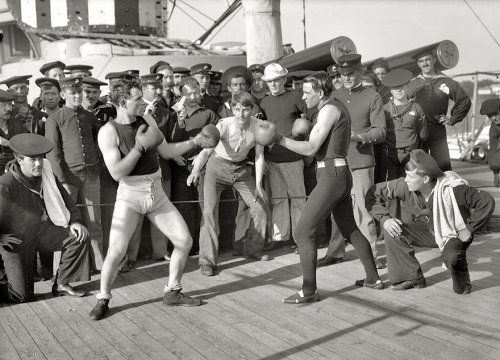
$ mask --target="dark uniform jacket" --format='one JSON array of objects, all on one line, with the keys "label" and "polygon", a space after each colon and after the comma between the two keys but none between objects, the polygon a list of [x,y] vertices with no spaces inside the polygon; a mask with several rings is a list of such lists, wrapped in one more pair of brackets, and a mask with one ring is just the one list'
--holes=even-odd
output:
[{"label": "dark uniform jacket", "polygon": [[471,101],[468,95],[457,82],[448,77],[443,74],[438,74],[431,78],[425,78],[421,75],[411,80],[408,89],[408,97],[414,97],[416,102],[422,107],[425,113],[428,124],[439,125],[438,119],[440,115],[446,115],[448,111],[448,105],[450,99],[455,103],[451,110],[450,115],[450,124],[453,125],[463,120],[469,111],[471,105]]},{"label": "dark uniform jacket", "polygon": [[219,99],[206,93],[202,95],[201,100],[201,105],[206,108],[213,111],[213,112],[217,114],[221,104]]},{"label": "dark uniform jacket", "polygon": [[50,161],[54,173],[61,183],[66,183],[78,186],[82,184],[86,176],[92,176],[97,178],[99,172],[97,142],[97,134],[100,127],[99,121],[96,116],[80,107],[75,110],[65,106],[52,115],[47,119],[45,137],[54,144],[54,148],[46,157]]},{"label": "dark uniform jacket", "polygon": [[499,172],[500,170],[500,125],[495,125],[497,124],[492,123],[490,127],[489,134],[490,143],[489,146],[488,158],[488,162],[490,169],[494,172]]},{"label": "dark uniform jacket", "polygon": [[13,117],[16,121],[21,122],[24,127],[31,133],[39,134],[43,136],[45,129],[45,123],[47,116],[45,113],[32,106],[28,106],[28,110],[30,115],[30,118],[20,114],[19,115],[14,107],[13,112]]},{"label": "dark uniform jacket", "polygon": [[[27,133],[28,131],[21,123],[11,118],[7,123],[8,134],[5,134],[0,128],[0,136],[7,140],[9,140],[15,135],[23,133]],[[6,146],[0,145],[0,175],[2,175],[8,162],[14,159],[13,153],[10,147]]]},{"label": "dark uniform jacket", "polygon": [[99,100],[96,105],[90,112],[97,117],[99,121],[101,126],[113,119],[116,118],[117,114],[116,108],[112,105],[110,104],[104,103]]},{"label": "dark uniform jacket", "polygon": [[[30,242],[39,231],[42,217],[45,211],[45,205],[43,200],[40,195],[30,190],[14,177],[15,176],[9,171],[0,177],[0,234],[12,234],[24,242]],[[76,222],[82,223],[81,214],[71,197],[56,178],[56,183],[66,206],[70,213],[70,224]],[[18,163],[14,161],[9,164],[13,171],[20,175],[31,187],[39,191],[41,186],[41,178],[37,179],[36,182],[30,182],[30,180],[23,176]]]},{"label": "dark uniform jacket", "polygon": [[342,88],[337,90],[332,93],[331,98],[335,98],[341,101],[347,108],[351,117],[351,129],[354,134],[360,135],[362,139],[362,143],[351,142],[348,153],[348,163],[351,169],[358,169],[371,167],[375,166],[375,162],[373,150],[373,144],[384,143],[386,132],[386,121],[383,109],[383,104],[382,97],[376,92],[370,89],[366,89],[361,84],[351,89]]},{"label": "dark uniform jacket", "polygon": [[[427,202],[419,192],[413,192],[409,190],[404,177],[373,185],[369,190],[366,196],[366,208],[376,220],[380,221],[381,227],[390,218],[399,218],[404,224],[411,225],[418,223],[425,223],[429,231],[433,233],[433,218],[432,214],[433,206],[433,193]],[[495,204],[494,200],[490,194],[467,185],[459,185],[452,188],[461,214],[468,230],[472,233],[476,231],[486,223],[494,210]],[[394,209],[388,205],[390,200],[396,198],[401,200],[401,214],[394,213]]]}]

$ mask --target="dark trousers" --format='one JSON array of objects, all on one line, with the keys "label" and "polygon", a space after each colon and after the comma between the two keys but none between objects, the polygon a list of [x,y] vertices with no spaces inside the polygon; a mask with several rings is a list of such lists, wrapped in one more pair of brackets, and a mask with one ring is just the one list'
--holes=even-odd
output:
[{"label": "dark trousers", "polygon": [[34,277],[36,273],[36,269],[34,261],[38,250],[47,252],[62,251],[58,270],[56,276],[56,282],[59,284],[67,284],[71,282],[90,280],[89,253],[89,239],[79,243],[71,233],[70,229],[56,226],[50,222],[46,221],[41,223],[38,233],[31,240],[25,240],[19,245],[15,245],[13,251],[9,251],[0,246],[0,253],[4,261],[5,269],[8,280],[8,295],[11,302],[20,303],[32,300],[34,297]]},{"label": "dark trousers", "polygon": [[379,150],[380,152],[379,156],[380,160],[379,171],[380,182],[396,179],[400,177],[405,176],[405,164],[409,161],[410,157],[410,150],[400,149],[393,149],[379,146]]},{"label": "dark trousers", "polygon": [[[415,251],[414,247],[427,247],[438,248],[433,235],[427,229],[425,224],[418,223],[414,225],[402,224],[403,233],[397,237],[391,237],[385,230],[385,239],[389,280],[393,284],[405,281],[418,279],[423,277],[420,265],[415,256]],[[465,286],[470,284],[468,268],[466,257],[466,251],[472,242],[472,238],[467,242],[463,242],[457,238],[453,238],[448,241],[441,252],[441,258],[450,271],[453,283],[453,288],[455,292],[462,293]]]},{"label": "dark trousers", "polygon": [[333,213],[334,218],[343,236],[352,243],[363,264],[369,283],[374,283],[378,277],[376,268],[370,244],[360,231],[355,222],[350,194],[352,186],[352,174],[347,166],[334,167],[328,159],[325,168],[318,169],[318,182],[306,203],[297,226],[294,236],[299,248],[300,260],[303,272],[303,283],[302,290],[307,297],[317,290],[316,279],[317,246],[315,236],[317,226]]},{"label": "dark trousers", "polygon": [[171,194],[171,199],[177,209],[184,219],[187,225],[193,240],[192,251],[196,251],[199,247],[199,236],[202,213],[202,203],[191,202],[187,203],[174,203],[177,201],[203,201],[203,187],[205,170],[203,170],[200,175],[199,184],[196,186],[187,186],[186,182],[190,172],[189,166],[179,166],[172,161],[171,169],[172,173]]},{"label": "dark trousers", "polygon": [[431,156],[435,159],[439,166],[442,171],[448,171],[452,170],[451,162],[449,152],[447,141],[446,127],[444,125],[430,124],[428,123],[427,125],[429,133],[429,139],[424,143],[423,150],[429,152]]}]

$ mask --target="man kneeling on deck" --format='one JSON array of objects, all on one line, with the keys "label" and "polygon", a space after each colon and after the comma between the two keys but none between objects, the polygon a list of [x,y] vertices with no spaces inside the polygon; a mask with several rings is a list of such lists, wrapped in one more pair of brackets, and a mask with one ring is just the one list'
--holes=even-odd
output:
[{"label": "man kneeling on deck", "polygon": [[20,303],[34,300],[34,276],[36,272],[35,261],[37,251],[52,252],[62,250],[60,262],[52,289],[53,295],[67,295],[81,297],[86,292],[73,289],[68,283],[78,281],[86,281],[90,280],[88,232],[82,224],[80,212],[70,196],[55,177],[48,161],[43,156],[53,149],[53,144],[42,136],[34,134],[20,134],[11,138],[9,144],[16,158],[7,164],[5,174],[0,177],[0,253],[4,261],[8,284],[1,284],[4,279],[0,279],[0,302],[9,302]]},{"label": "man kneeling on deck", "polygon": [[[389,279],[392,284],[391,290],[406,290],[412,288],[424,288],[426,284],[418,261],[415,256],[414,246],[423,247],[440,247],[442,260],[451,273],[454,291],[458,294],[470,294],[471,286],[466,256],[466,251],[472,242],[476,231],[487,222],[493,212],[495,204],[491,195],[467,185],[466,181],[452,171],[442,172],[434,158],[417,148],[410,153],[410,160],[406,166],[406,176],[387,182],[379,183],[371,187],[366,196],[366,207],[375,218],[379,220],[384,229]],[[400,214],[392,214],[388,206],[390,199],[401,199]]]}]

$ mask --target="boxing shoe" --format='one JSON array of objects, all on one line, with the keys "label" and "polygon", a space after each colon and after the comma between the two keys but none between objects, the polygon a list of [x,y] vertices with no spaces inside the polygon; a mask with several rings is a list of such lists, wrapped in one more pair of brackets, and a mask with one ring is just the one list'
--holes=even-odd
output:
[{"label": "boxing shoe", "polygon": [[109,309],[109,300],[107,299],[98,299],[97,303],[90,313],[90,318],[93,320],[100,320],[104,318]]},{"label": "boxing shoe", "polygon": [[201,300],[194,298],[192,298],[184,294],[179,290],[173,290],[165,293],[163,299],[163,304],[169,306],[189,306],[187,307],[197,306],[201,305]]},{"label": "boxing shoe", "polygon": [[306,296],[304,295],[302,290],[300,290],[300,291],[282,300],[283,303],[290,304],[295,304],[310,303],[314,302],[319,301],[320,297],[318,292],[317,291],[311,295]]},{"label": "boxing shoe", "polygon": [[413,288],[425,288],[426,286],[426,282],[424,277],[422,277],[418,279],[405,281],[401,282],[391,285],[391,290],[400,291],[407,290]]}]

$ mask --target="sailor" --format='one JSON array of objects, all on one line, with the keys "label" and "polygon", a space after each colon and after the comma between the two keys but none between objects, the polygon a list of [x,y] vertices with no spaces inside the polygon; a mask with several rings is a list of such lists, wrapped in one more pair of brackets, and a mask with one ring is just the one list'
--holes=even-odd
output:
[{"label": "sailor", "polygon": [[0,244],[0,253],[4,261],[8,284],[0,286],[0,300],[18,303],[34,300],[34,280],[36,251],[50,252],[62,250],[59,266],[52,289],[53,295],[67,295],[80,297],[85,295],[85,291],[73,289],[68,283],[89,280],[88,247],[88,232],[83,223],[80,213],[71,197],[52,173],[50,164],[43,156],[53,148],[52,143],[42,136],[35,134],[19,134],[10,139],[10,145],[15,155],[15,161],[9,163],[6,174],[0,177]]},{"label": "sailor", "polygon": [[71,76],[60,80],[61,96],[67,101],[62,109],[47,118],[45,137],[54,144],[54,148],[47,154],[47,158],[50,162],[54,173],[76,203],[87,204],[80,208],[85,224],[90,231],[91,245],[91,261],[92,271],[97,271],[101,269],[104,256],[103,247],[103,238],[101,224],[100,193],[99,164],[99,157],[96,144],[97,133],[101,125],[96,116],[81,107],[82,99],[82,76]]},{"label": "sailor", "polygon": [[195,65],[191,67],[191,76],[197,80],[199,84],[201,97],[201,105],[206,108],[211,110],[216,113],[217,113],[220,106],[219,100],[208,93],[208,89],[210,84],[210,79],[212,74],[212,65],[207,63],[201,63]]},{"label": "sailor", "polygon": [[[433,48],[427,48],[413,56],[422,72],[410,82],[408,92],[409,97],[414,97],[416,102],[422,107],[426,115],[427,124],[429,131],[429,138],[424,145],[424,149],[428,151],[436,160],[443,171],[451,170],[451,162],[448,148],[446,126],[452,126],[462,121],[468,113],[471,106],[471,102],[470,98],[463,88],[455,81],[447,76],[436,70],[436,59]],[[447,115],[450,99],[454,103],[449,116]]]},{"label": "sailor", "polygon": [[33,76],[29,75],[20,75],[11,77],[0,82],[0,84],[4,84],[8,87],[8,91],[16,94],[14,101],[13,117],[23,125],[29,132],[43,135],[44,129],[44,121],[43,123],[44,114],[39,110],[28,104],[29,80]]},{"label": "sailor", "polygon": [[[392,290],[403,290],[426,287],[426,282],[419,263],[415,256],[415,247],[438,247],[441,252],[441,258],[451,274],[454,292],[458,294],[470,294],[471,286],[466,255],[466,251],[473,241],[475,232],[487,222],[494,210],[495,202],[491,195],[468,185],[459,175],[451,171],[443,172],[433,157],[419,148],[410,152],[410,160],[406,165],[406,176],[387,182],[379,183],[371,187],[367,193],[366,202],[367,209],[383,225],[389,278]],[[391,199],[398,199],[401,203],[400,213],[394,212],[388,205]]]}]

